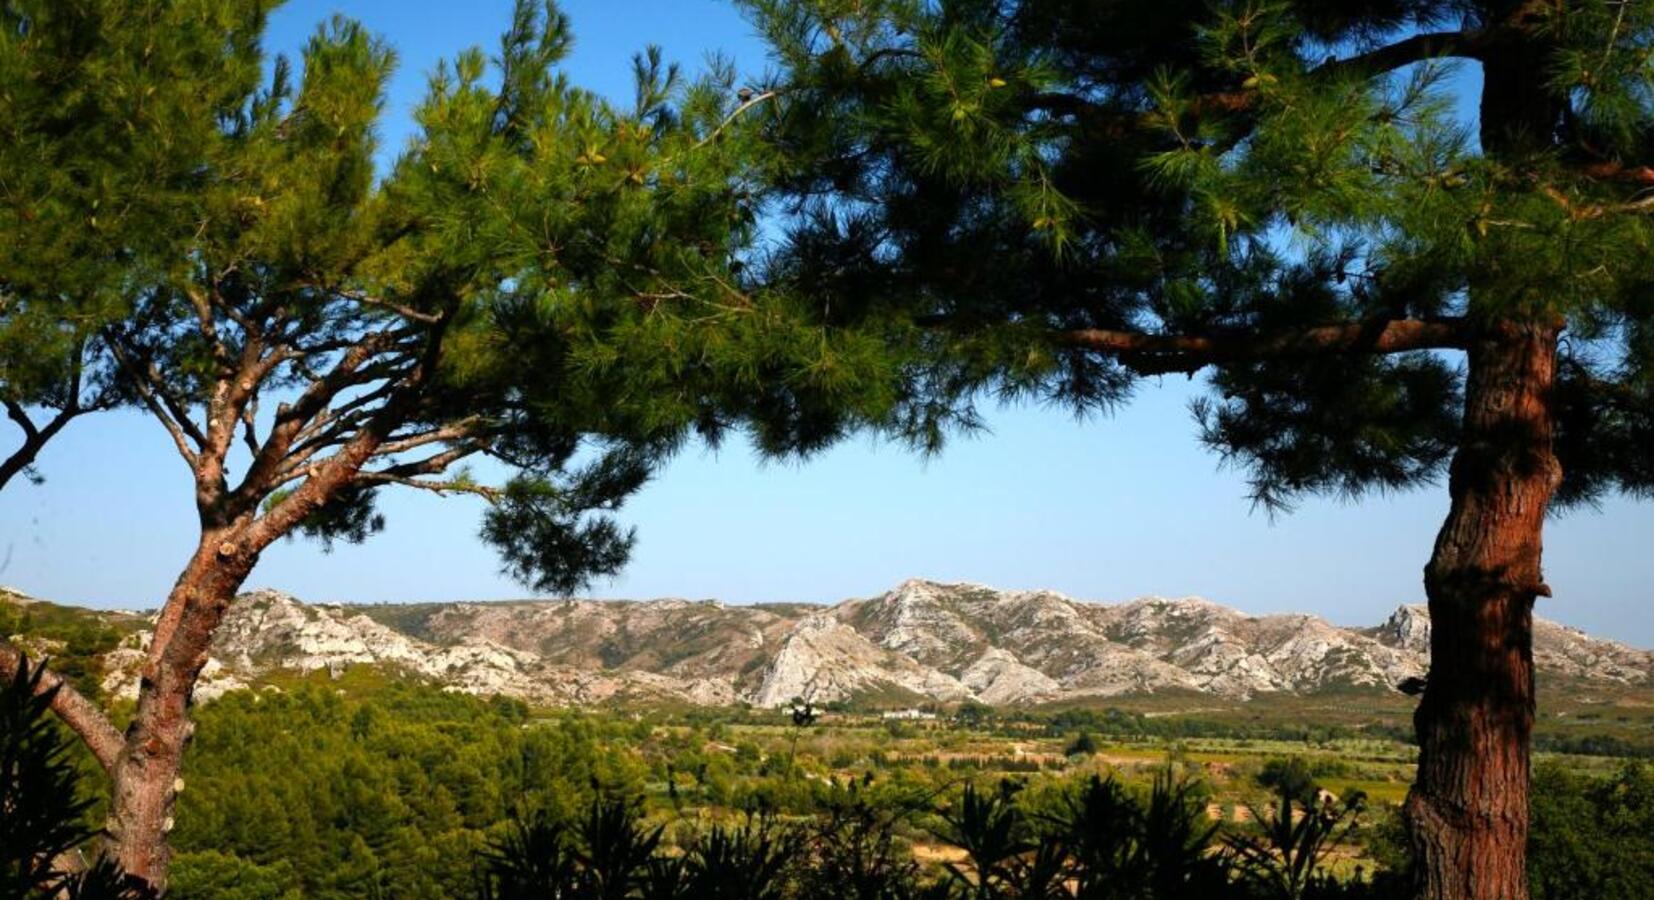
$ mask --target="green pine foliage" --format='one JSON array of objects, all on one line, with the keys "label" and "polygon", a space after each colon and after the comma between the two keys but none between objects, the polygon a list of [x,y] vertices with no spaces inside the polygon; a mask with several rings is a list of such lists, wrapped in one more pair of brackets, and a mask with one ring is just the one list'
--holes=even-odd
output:
[{"label": "green pine foliage", "polygon": [[[1255,501],[1276,509],[1313,492],[1349,496],[1434,482],[1457,443],[1462,372],[1442,353],[1210,353],[1162,343],[1075,353],[1088,329],[1153,336],[1253,336],[1388,319],[1558,317],[1567,320],[1557,418],[1565,504],[1649,486],[1646,285],[1652,230],[1640,180],[1653,120],[1647,54],[1654,31],[1654,3],[1548,3],[1517,23],[1501,3],[1154,2],[1093,5],[1052,2],[744,0],[780,63],[764,125],[770,208],[789,225],[784,243],[765,263],[767,284],[806,299],[819,320],[911,341],[902,400],[885,424],[939,441],[938,426],[972,426],[983,398],[1048,399],[1087,413],[1125,401],[1140,379],[1216,366],[1195,418],[1204,441],[1251,475]],[[1548,48],[1527,65],[1556,124],[1492,118],[1468,126],[1455,113],[1457,57],[1500,52],[1422,33],[1514,28]]]},{"label": "green pine foliage", "polygon": [[73,418],[132,399],[114,381],[110,361],[99,345],[99,329],[124,316],[172,264],[170,258],[200,223],[192,214],[212,145],[220,135],[220,116],[231,113],[261,76],[258,40],[272,0],[9,0],[0,8],[0,171],[7,172],[0,196],[0,282],[0,400],[23,433],[23,444],[0,470],[0,486],[30,463],[50,439]]},{"label": "green pine foliage", "polygon": [[[490,504],[482,536],[501,548],[506,570],[540,590],[566,591],[622,565],[633,538],[611,515],[665,456],[694,436],[713,442],[743,427],[768,449],[806,450],[825,445],[855,424],[883,420],[903,399],[889,374],[890,343],[873,332],[825,333],[795,311],[797,297],[764,291],[748,276],[758,234],[756,109],[726,62],[692,78],[651,48],[635,58],[635,99],[614,103],[571,84],[558,68],[572,41],[570,22],[553,3],[519,0],[496,53],[465,49],[437,67],[414,114],[417,132],[386,172],[376,172],[377,130],[395,51],[357,23],[338,17],[317,30],[297,62],[278,58],[262,86],[240,79],[204,150],[199,184],[185,195],[192,230],[97,346],[141,404],[161,421],[198,478],[206,522],[249,534],[250,550],[285,534],[360,542],[383,527],[375,495],[392,486],[480,497]],[[482,484],[465,464],[483,456],[504,464],[513,473],[504,484]],[[238,485],[215,474],[244,446],[254,461]],[[304,489],[331,460],[353,469],[342,483]],[[255,413],[265,396],[286,401],[268,426]],[[371,439],[365,459],[338,452]]]},{"label": "green pine foliage", "polygon": [[571,816],[594,796],[637,796],[647,770],[634,754],[612,751],[623,732],[581,719],[527,727],[525,708],[417,686],[389,685],[360,698],[342,696],[325,679],[283,691],[237,692],[201,710],[199,732],[183,775],[187,787],[179,800],[177,876],[169,897],[216,897],[238,885],[270,885],[273,892],[254,896],[442,898],[465,895],[472,887],[468,860],[516,811],[547,810]]}]

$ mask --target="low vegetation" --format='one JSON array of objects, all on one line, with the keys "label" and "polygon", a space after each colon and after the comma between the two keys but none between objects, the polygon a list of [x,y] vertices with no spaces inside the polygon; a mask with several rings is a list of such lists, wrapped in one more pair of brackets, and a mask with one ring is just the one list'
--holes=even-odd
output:
[{"label": "low vegetation", "polygon": [[[971,706],[931,720],[893,721],[844,709],[806,718],[761,711],[660,710],[607,713],[536,711],[514,700],[479,698],[400,680],[366,668],[240,690],[204,706],[173,833],[179,852],[168,897],[243,900],[384,897],[407,898],[938,898],[1384,898],[1402,881],[1407,859],[1396,809],[1410,776],[1413,748],[1399,742],[1352,735],[1279,740],[1248,731],[1165,738],[1099,724],[1168,721],[1125,713],[1005,715]],[[1559,756],[1542,764],[1536,782],[1531,869],[1537,899],[1647,897],[1654,875],[1654,775],[1636,761]],[[69,848],[90,848],[102,793],[26,681],[6,688],[0,792],[4,823],[55,820],[57,831],[32,824],[4,832],[7,896],[43,896],[69,876],[86,882],[84,897],[122,896],[108,867],[81,869]]]}]

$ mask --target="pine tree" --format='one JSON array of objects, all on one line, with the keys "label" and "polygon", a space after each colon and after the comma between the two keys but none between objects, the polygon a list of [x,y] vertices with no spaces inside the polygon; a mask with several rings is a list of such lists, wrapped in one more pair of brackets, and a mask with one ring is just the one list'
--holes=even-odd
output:
[{"label": "pine tree", "polygon": [[22,439],[0,462],[0,489],[20,474],[28,474],[43,448],[74,419],[130,400],[115,382],[99,329],[124,315],[140,293],[155,284],[162,256],[196,228],[187,200],[198,183],[207,150],[218,134],[218,114],[231,112],[260,76],[256,38],[272,0],[10,0],[0,7],[0,171],[6,172],[0,199],[0,372],[0,403]]},{"label": "pine tree", "polygon": [[[1460,0],[1172,0],[1087,4],[1045,0],[746,0],[781,69],[762,91],[770,202],[790,229],[759,277],[828,327],[884,335],[893,351],[879,361],[900,389],[881,426],[935,446],[951,426],[972,426],[982,397],[1036,398],[1106,412],[1146,377],[1206,372],[1211,393],[1195,407],[1200,437],[1227,461],[1249,472],[1256,502],[1274,512],[1306,494],[1357,496],[1447,481],[1451,505],[1423,578],[1432,616],[1432,671],[1415,720],[1422,758],[1407,806],[1421,897],[1490,899],[1527,896],[1524,856],[1534,701],[1531,619],[1535,598],[1552,595],[1541,574],[1541,531],[1547,512],[1616,492],[1645,496],[1654,485],[1649,205],[1654,4],[1643,2]],[[1454,119],[1453,67],[1480,68],[1479,107],[1471,128]],[[816,434],[854,424],[812,421]]]},{"label": "pine tree", "polygon": [[[235,93],[226,115],[213,114],[197,184],[182,195],[195,228],[183,244],[166,248],[127,310],[97,330],[119,384],[166,432],[189,473],[201,531],[193,552],[159,612],[132,722],[123,734],[76,691],[59,689],[53,705],[110,773],[114,793],[106,832],[114,857],[128,873],[164,889],[181,759],[191,735],[190,695],[220,621],[267,546],[288,535],[359,542],[383,527],[374,498],[392,487],[479,498],[487,504],[483,536],[500,547],[508,571],[541,591],[569,590],[624,563],[633,539],[610,515],[689,434],[714,438],[775,402],[876,409],[886,400],[884,383],[823,362],[878,347],[867,335],[826,336],[743,289],[738,251],[752,243],[754,222],[743,103],[724,62],[693,82],[651,50],[637,57],[635,103],[622,107],[573,86],[556,68],[570,46],[569,23],[552,4],[520,0],[492,65],[482,50],[467,50],[436,70],[415,116],[419,131],[388,172],[375,173],[375,128],[395,54],[355,22],[334,18],[304,48],[301,70],[276,59],[268,83]],[[485,457],[517,473],[505,484],[484,484],[465,466]]]}]

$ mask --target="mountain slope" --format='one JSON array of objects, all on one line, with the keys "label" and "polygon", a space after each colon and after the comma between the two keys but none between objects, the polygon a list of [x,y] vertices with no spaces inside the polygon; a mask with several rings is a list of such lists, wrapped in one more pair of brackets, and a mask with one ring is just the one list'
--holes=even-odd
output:
[{"label": "mountain slope", "polygon": [[[273,670],[337,670],[350,665],[376,665],[476,693],[513,695],[546,705],[629,701],[780,706],[799,696],[818,702],[852,699],[891,706],[929,700],[1017,704],[1145,694],[1204,694],[1230,699],[1357,689],[1383,690],[1428,670],[1429,618],[1423,606],[1402,606],[1379,627],[1346,629],[1310,615],[1251,616],[1200,598],[1144,598],[1118,604],[1085,603],[1048,591],[1000,591],[977,585],[911,580],[882,595],[823,607],[796,603],[732,607],[713,601],[541,601],[361,606],[307,605],[274,590],[244,594],[232,608],[217,641],[203,697],[252,683]],[[1538,619],[1534,652],[1542,680],[1654,688],[1654,654]],[[105,662],[107,690],[129,694],[147,633],[130,633]]]}]

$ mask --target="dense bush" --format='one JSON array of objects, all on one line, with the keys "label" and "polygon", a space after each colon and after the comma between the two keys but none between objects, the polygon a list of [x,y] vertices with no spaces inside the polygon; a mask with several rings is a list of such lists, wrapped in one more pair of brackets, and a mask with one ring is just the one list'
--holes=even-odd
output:
[{"label": "dense bush", "polygon": [[1557,762],[1539,765],[1534,774],[1529,864],[1533,900],[1642,900],[1654,896],[1654,772],[1644,763],[1630,763],[1610,779],[1596,779],[1576,774]]},{"label": "dense bush", "polygon": [[1090,732],[1081,732],[1065,749],[1064,754],[1069,757],[1094,755],[1099,749],[1099,744]]},{"label": "dense bush", "polygon": [[338,682],[306,681],[279,692],[236,692],[202,708],[177,814],[178,877],[169,896],[178,900],[212,900],[241,891],[245,897],[278,898],[291,891],[307,898],[444,898],[462,895],[472,888],[467,862],[518,808],[534,808],[564,815],[584,807],[597,790],[630,796],[640,793],[647,769],[637,756],[626,751],[628,726],[579,716],[526,726],[527,709],[515,701],[491,701],[416,685],[373,683],[365,671]]},{"label": "dense bush", "polygon": [[37,886],[48,892],[63,878],[55,865],[57,857],[72,850],[88,837],[83,820],[89,804],[79,790],[77,774],[69,759],[69,747],[49,709],[53,692],[39,692],[43,668],[31,672],[26,659],[9,677],[9,682],[0,695],[0,896],[22,896]]},{"label": "dense bush", "polygon": [[1275,792],[1309,802],[1316,800],[1318,784],[1324,779],[1347,775],[1350,767],[1344,760],[1322,757],[1309,759],[1299,756],[1288,758],[1273,758],[1266,761],[1256,777],[1258,784]]}]

